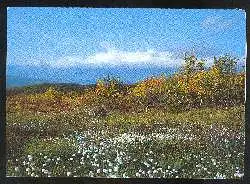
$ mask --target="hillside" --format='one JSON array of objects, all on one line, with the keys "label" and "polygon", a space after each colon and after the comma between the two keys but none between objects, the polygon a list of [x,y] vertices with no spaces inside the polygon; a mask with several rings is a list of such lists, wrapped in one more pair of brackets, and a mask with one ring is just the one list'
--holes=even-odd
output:
[{"label": "hillside", "polygon": [[6,86],[7,88],[20,87],[30,85],[41,84],[45,82],[46,81],[40,80],[39,80],[29,77],[31,78],[27,77],[23,77],[17,76],[7,75],[6,78]]},{"label": "hillside", "polygon": [[42,84],[23,85],[25,86],[15,87],[10,87],[6,89],[7,96],[15,95],[20,94],[31,94],[42,93],[46,92],[49,88],[52,88],[58,91],[63,92],[72,92],[72,91],[76,92],[80,92],[84,90],[90,88],[92,88],[96,85],[85,85],[66,83],[40,83]]},{"label": "hillside", "polygon": [[210,68],[205,70],[200,63],[192,55],[179,73],[169,76],[164,75],[150,76],[131,85],[126,84],[114,75],[99,79],[94,85],[85,85],[61,83],[55,84],[43,84],[7,89],[6,120],[8,172],[8,176],[80,176],[103,177],[129,177],[210,178],[240,178],[244,175],[245,121],[245,73],[236,72],[233,67],[225,62],[217,62]]}]

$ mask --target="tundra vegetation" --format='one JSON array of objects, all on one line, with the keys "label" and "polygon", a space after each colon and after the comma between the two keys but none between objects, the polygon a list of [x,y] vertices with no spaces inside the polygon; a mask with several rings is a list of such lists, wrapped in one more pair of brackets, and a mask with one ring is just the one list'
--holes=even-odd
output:
[{"label": "tundra vegetation", "polygon": [[193,55],[185,55],[185,62],[178,72],[170,76],[163,75],[153,76],[131,85],[124,84],[117,78],[111,76],[98,80],[96,84],[91,86],[48,84],[24,87],[7,90],[7,176],[25,176],[48,177],[53,176],[92,177],[148,177],[185,178],[241,178],[244,174],[245,117],[244,113],[245,93],[245,72],[236,71],[237,59],[227,55],[214,59],[214,63],[209,67],[204,66],[204,61]]}]

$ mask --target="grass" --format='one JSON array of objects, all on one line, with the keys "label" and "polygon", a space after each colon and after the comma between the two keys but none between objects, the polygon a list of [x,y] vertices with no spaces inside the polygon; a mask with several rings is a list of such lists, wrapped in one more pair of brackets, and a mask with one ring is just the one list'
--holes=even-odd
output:
[{"label": "grass", "polygon": [[238,106],[222,109],[210,108],[196,109],[180,113],[172,113],[162,110],[156,109],[152,109],[139,113],[124,113],[114,112],[105,117],[94,116],[84,110],[65,113],[51,114],[42,114],[35,116],[30,113],[23,114],[13,113],[7,115],[7,132],[9,140],[8,145],[9,150],[8,167],[8,176],[81,176],[104,177],[167,177],[174,178],[178,177],[191,178],[237,178],[242,177],[243,168],[244,138],[244,106]]}]

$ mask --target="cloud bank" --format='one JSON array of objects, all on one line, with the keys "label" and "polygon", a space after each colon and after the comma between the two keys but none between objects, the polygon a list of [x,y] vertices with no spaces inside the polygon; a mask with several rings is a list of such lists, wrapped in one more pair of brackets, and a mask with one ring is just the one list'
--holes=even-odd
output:
[{"label": "cloud bank", "polygon": [[[87,56],[75,55],[70,55],[59,58],[54,60],[46,61],[39,60],[25,63],[19,63],[22,65],[38,66],[42,67],[57,68],[65,68],[63,69],[74,67],[101,67],[103,66],[114,67],[124,66],[141,67],[145,66],[150,67],[180,67],[184,62],[183,56],[179,54],[179,55],[166,51],[157,51],[155,50],[139,51],[130,52],[132,51],[125,51],[114,49],[108,49],[108,50],[95,53],[92,55]],[[202,59],[205,60],[205,65],[209,67],[213,64],[215,58],[211,57],[201,57],[203,58],[198,57],[198,59]],[[244,65],[246,59],[242,57],[239,60],[239,64]]]},{"label": "cloud bank", "polygon": [[87,57],[77,56],[68,56],[60,58],[54,62],[50,62],[49,65],[52,67],[63,67],[86,66],[105,66],[107,65],[112,66],[135,65],[141,66],[142,65],[148,65],[173,67],[180,66],[183,62],[181,58],[176,57],[173,53],[169,52],[161,52],[152,50],[131,52],[118,50],[108,50],[104,52],[99,52],[94,54]]}]

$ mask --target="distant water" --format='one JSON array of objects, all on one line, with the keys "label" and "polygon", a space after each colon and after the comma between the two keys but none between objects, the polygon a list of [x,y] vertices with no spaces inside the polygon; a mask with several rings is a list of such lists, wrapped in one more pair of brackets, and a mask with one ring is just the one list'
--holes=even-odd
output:
[{"label": "distant water", "polygon": [[47,82],[47,81],[38,80],[30,78],[26,77],[28,78],[17,76],[13,76],[7,75],[6,78],[7,79],[6,82],[6,86],[7,88],[12,87],[19,87],[24,86],[37,84],[41,84]]},{"label": "distant water", "polygon": [[163,74],[170,75],[176,72],[178,68],[160,67],[130,67],[126,66],[120,67],[84,67],[59,69],[42,67],[26,66],[27,67],[19,66],[7,66],[7,87],[22,86],[43,83],[67,83],[90,84],[94,84],[99,79],[109,75],[118,77],[125,83],[131,84],[139,81],[151,76],[157,76]]}]

